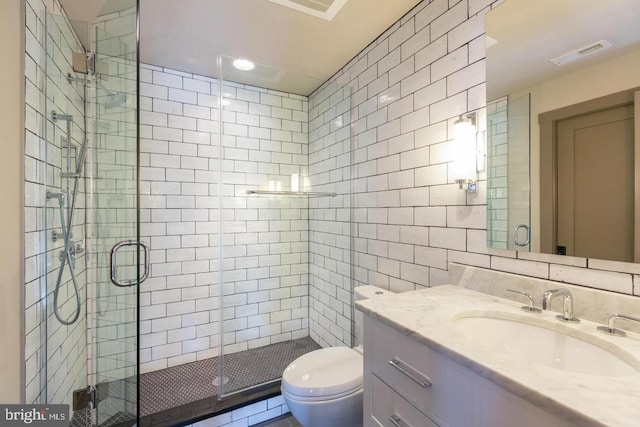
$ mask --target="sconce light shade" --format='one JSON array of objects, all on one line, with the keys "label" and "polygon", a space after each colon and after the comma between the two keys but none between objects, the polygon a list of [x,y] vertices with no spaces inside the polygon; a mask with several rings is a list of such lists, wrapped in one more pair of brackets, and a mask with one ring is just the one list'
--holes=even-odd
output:
[{"label": "sconce light shade", "polygon": [[[455,154],[455,160],[453,164],[455,181],[460,184],[460,189],[467,183],[467,191],[475,191],[475,182],[477,178],[477,160],[476,137],[476,128],[470,118],[461,116],[454,124],[455,146],[454,150]],[[473,184],[472,188],[469,184]]]}]

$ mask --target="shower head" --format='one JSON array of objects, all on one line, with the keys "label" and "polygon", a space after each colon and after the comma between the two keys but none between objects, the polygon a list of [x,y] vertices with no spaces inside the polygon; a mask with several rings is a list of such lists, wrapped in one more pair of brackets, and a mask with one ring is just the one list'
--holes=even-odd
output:
[{"label": "shower head", "polygon": [[110,94],[107,94],[106,100],[104,104],[107,109],[114,108],[121,106],[125,104],[127,100],[127,96],[124,94],[108,93]]},{"label": "shower head", "polygon": [[119,93],[113,92],[105,87],[103,83],[99,79],[95,79],[96,84],[106,93],[106,99],[104,102],[105,107],[108,109],[115,108],[121,106],[125,104],[127,100],[127,95]]}]

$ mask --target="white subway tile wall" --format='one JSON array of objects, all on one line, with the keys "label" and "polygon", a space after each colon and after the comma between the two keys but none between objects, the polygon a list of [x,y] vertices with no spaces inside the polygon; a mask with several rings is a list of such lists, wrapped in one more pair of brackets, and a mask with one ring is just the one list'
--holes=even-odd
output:
[{"label": "white subway tile wall", "polygon": [[[452,158],[452,123],[458,115],[482,107],[474,104],[468,92],[484,87],[484,57],[477,55],[470,59],[469,45],[484,34],[484,20],[475,15],[469,19],[468,1],[451,2],[435,0],[421,3],[356,57],[310,98],[310,131],[330,124],[337,115],[332,111],[323,115],[319,124],[314,123],[314,105],[323,105],[325,110],[336,107],[339,97],[328,98],[333,87],[342,85],[353,91],[351,117],[354,140],[351,162],[337,167],[324,160],[318,175],[329,176],[336,172],[349,176],[352,170],[355,285],[371,284],[396,291],[404,291],[432,285],[446,280],[446,269],[451,253],[459,254],[467,252],[467,231],[486,229],[486,208],[477,195],[467,195],[459,190],[448,168]],[[312,154],[316,139],[320,139],[321,148],[328,145],[325,139],[314,138],[313,132],[310,136]],[[312,286],[312,308],[313,294],[319,290]]]},{"label": "white subway tile wall", "polygon": [[222,119],[223,172],[223,228],[224,236],[223,333],[224,352],[229,353],[308,336],[309,250],[309,203],[307,197],[265,196],[247,196],[247,190],[268,190],[297,191],[292,186],[294,175],[298,177],[298,190],[303,190],[305,179],[308,175],[308,101],[307,97],[228,82],[224,82],[222,93],[224,99]]},{"label": "white subway tile wall", "polygon": [[282,396],[278,396],[257,402],[235,410],[188,425],[187,427],[245,427],[255,425],[289,413],[289,410]]},{"label": "white subway tile wall", "polygon": [[151,268],[149,279],[141,285],[141,302],[140,369],[142,373],[216,356],[218,349],[218,329],[217,256],[218,202],[217,191],[219,150],[216,145],[218,140],[218,87],[216,80],[187,74],[172,70],[141,64],[140,73],[140,121],[141,239],[149,244]]},{"label": "white subway tile wall", "polygon": [[223,177],[224,306],[223,325],[225,352],[235,352],[308,335],[308,202],[306,198],[247,196],[246,190],[277,188],[288,191],[294,173],[303,182],[308,173],[308,102],[306,97],[226,82],[222,85],[222,163],[220,159],[218,96],[220,92],[218,80],[148,65],[141,65],[141,134],[142,238],[151,245],[151,276],[142,288],[141,372],[147,372],[218,355],[220,350],[220,326],[218,272],[219,268],[219,201],[218,182],[221,164]]},{"label": "white subway tile wall", "polygon": [[[485,69],[484,14],[505,0],[425,0],[375,40],[310,97],[310,174],[326,179],[337,173],[353,173],[353,253],[354,285],[370,284],[400,292],[448,283],[448,262],[454,262],[630,294],[640,294],[636,271],[632,265],[487,248],[486,176],[481,173],[477,194],[466,194],[458,189],[449,167],[452,160],[453,123],[460,114],[473,111],[485,114]],[[336,87],[349,87],[352,91],[351,121],[354,137],[350,169],[332,165],[328,152],[319,161],[313,160],[313,153],[336,141],[329,132],[314,137],[314,129],[327,128],[335,121],[337,100],[327,96],[337,91]],[[314,338],[329,336],[330,322],[324,321],[325,329],[315,327],[321,313],[331,307],[329,297],[319,293],[328,285],[315,286],[313,273],[311,279],[311,333]],[[489,217],[507,223],[506,206],[497,206]],[[494,164],[500,175],[506,177],[506,166]],[[318,104],[325,115],[319,117],[313,112]],[[314,256],[314,228],[312,220],[312,260]],[[313,205],[309,216],[313,219],[317,215]],[[313,299],[316,293],[322,296],[318,303]],[[496,155],[507,155],[498,148]],[[312,262],[311,272],[318,267]],[[317,161],[319,169],[312,168]]]},{"label": "white subway tile wall", "polygon": [[[310,235],[309,256],[310,287],[309,292],[309,334],[322,347],[342,345],[350,346],[352,342],[352,324],[351,239],[351,168],[352,140],[351,135],[352,87],[341,83],[338,79],[325,84],[309,98],[309,178],[313,191],[338,193],[336,197],[320,197],[309,200],[310,213],[309,222]],[[387,83],[371,82],[372,90],[377,91]]]}]

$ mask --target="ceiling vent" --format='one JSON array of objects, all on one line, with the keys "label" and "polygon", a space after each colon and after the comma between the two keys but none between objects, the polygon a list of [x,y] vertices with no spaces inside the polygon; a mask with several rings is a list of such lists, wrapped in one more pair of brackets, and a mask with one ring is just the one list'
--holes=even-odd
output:
[{"label": "ceiling vent", "polygon": [[346,4],[347,0],[269,0],[270,2],[278,4],[328,21],[331,21],[342,8]]},{"label": "ceiling vent", "polygon": [[564,65],[568,63],[593,54],[599,52],[612,46],[610,42],[603,40],[601,40],[580,48],[568,53],[562,55],[550,60],[550,62],[558,66]]}]

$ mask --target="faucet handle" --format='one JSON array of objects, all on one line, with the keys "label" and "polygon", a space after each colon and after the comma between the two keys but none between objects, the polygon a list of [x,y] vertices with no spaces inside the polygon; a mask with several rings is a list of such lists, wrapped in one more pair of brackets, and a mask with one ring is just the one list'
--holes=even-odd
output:
[{"label": "faucet handle", "polygon": [[520,291],[511,289],[507,289],[506,292],[509,292],[525,296],[528,298],[529,302],[529,306],[520,306],[521,310],[533,313],[540,313],[543,311],[542,310],[534,306],[534,301],[533,297],[529,294],[525,292]]},{"label": "faucet handle", "polygon": [[611,314],[608,319],[608,326],[598,326],[597,329],[600,332],[605,334],[617,336],[622,337],[626,336],[626,332],[620,329],[615,328],[615,320],[619,319],[636,322],[640,323],[640,319],[635,317],[630,316],[621,314]]}]

